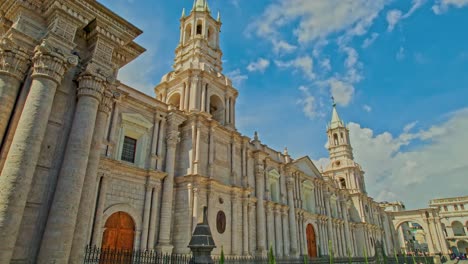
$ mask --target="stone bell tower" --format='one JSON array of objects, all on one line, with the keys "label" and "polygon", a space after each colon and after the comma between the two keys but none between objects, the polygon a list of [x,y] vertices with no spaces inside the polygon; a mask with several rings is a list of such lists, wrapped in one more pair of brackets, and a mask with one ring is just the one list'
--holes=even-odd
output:
[{"label": "stone bell tower", "polygon": [[160,84],[155,87],[156,98],[185,112],[201,112],[207,114],[224,126],[235,128],[235,104],[238,93],[236,89],[232,87],[232,81],[222,74],[222,52],[219,45],[220,30],[222,25],[219,12],[218,11],[217,19],[213,18],[207,0],[195,0],[190,12],[187,16],[184,8],[180,21],[180,36],[179,43],[175,51],[176,56],[174,60],[173,70],[163,77]]},{"label": "stone bell tower", "polygon": [[327,129],[328,141],[328,147],[330,158],[330,163],[324,172],[324,174],[336,180],[340,188],[352,190],[354,192],[366,193],[364,178],[364,173],[360,165],[354,161],[353,151],[350,140],[349,134],[349,130],[340,118],[336,109],[336,105],[334,102],[333,106],[331,123],[329,125]]}]

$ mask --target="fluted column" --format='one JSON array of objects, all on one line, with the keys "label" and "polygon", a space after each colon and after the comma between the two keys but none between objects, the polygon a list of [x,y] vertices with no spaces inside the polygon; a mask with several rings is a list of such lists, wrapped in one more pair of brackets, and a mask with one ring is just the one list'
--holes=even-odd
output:
[{"label": "fluted column", "polygon": [[264,177],[263,179],[264,169],[263,164],[260,163],[256,165],[256,183],[257,209],[257,220],[256,218],[257,226],[257,254],[261,255],[265,255],[266,251],[265,230],[265,218],[264,195]]},{"label": "fluted column", "polygon": [[[332,241],[332,246],[336,242],[334,238],[332,219],[332,214],[330,208],[330,202],[327,194],[325,194],[325,201],[326,215],[328,216],[327,221],[327,227],[328,239]],[[335,248],[334,246],[333,251],[335,251],[336,247]],[[328,241],[327,242],[328,244]]]},{"label": "fluted column", "polygon": [[21,84],[24,79],[30,62],[29,59],[29,55],[23,51],[18,47],[14,47],[15,44],[2,41],[0,44],[0,145],[5,134],[20,88]]},{"label": "fluted column", "polygon": [[286,209],[283,207],[281,211],[281,217],[282,225],[281,223],[282,228],[283,244],[283,252],[284,256],[289,256],[290,254],[290,244],[289,229],[289,225],[287,217],[287,209]]},{"label": "fluted column", "polygon": [[150,212],[152,199],[151,198],[153,188],[154,187],[148,184],[147,184],[146,188],[145,199],[143,215],[143,222],[140,246],[140,249],[145,250],[147,249],[148,241],[149,224],[150,216]]},{"label": "fluted column", "polygon": [[84,249],[89,240],[90,226],[88,225],[92,222],[91,218],[93,214],[97,184],[97,174],[100,161],[102,144],[106,128],[107,120],[113,103],[111,91],[107,91],[104,95],[97,114],[88,162],[78,212],[79,212],[73,238],[72,250],[70,256],[70,263],[75,263],[82,262],[84,255]]},{"label": "fluted column", "polygon": [[102,178],[101,177],[100,189],[98,195],[98,199],[96,209],[96,213],[94,217],[93,233],[91,245],[96,246],[100,246],[101,244],[103,220],[103,214],[105,206],[106,198],[107,191],[109,182],[111,180],[108,175],[104,174]]},{"label": "fluted column", "polygon": [[290,242],[290,247],[291,245],[290,252],[291,256],[297,256],[298,254],[298,244],[297,231],[295,215],[295,211],[293,193],[294,180],[292,177],[288,177],[286,182],[287,188],[288,200],[289,212]]},{"label": "fluted column", "polygon": [[176,148],[179,141],[179,134],[178,127],[182,121],[177,121],[177,117],[172,113],[168,115],[169,121],[167,133],[167,145],[166,168],[167,175],[164,181],[161,208],[161,213],[159,229],[159,238],[157,248],[158,251],[166,253],[171,253],[173,248],[171,237],[172,215],[173,203],[174,181],[176,154]]},{"label": "fluted column", "polygon": [[190,238],[194,230],[198,223],[198,205],[199,189],[196,187],[194,187],[192,191],[193,195],[193,200],[192,219],[192,228],[190,231]]},{"label": "fluted column", "polygon": [[60,84],[69,63],[77,64],[77,56],[67,57],[54,51],[48,44],[43,43],[35,49],[35,54],[33,58],[33,70],[31,87],[15,132],[9,152],[6,158],[0,179],[0,236],[2,241],[0,245],[0,263],[9,263],[12,255],[28,195],[37,163],[41,146],[46,129],[57,85]]},{"label": "fluted column", "polygon": [[68,261],[72,245],[73,236],[76,225],[80,200],[87,168],[92,140],[97,114],[98,107],[102,97],[106,84],[104,77],[99,74],[86,72],[79,77],[78,100],[71,130],[67,143],[67,147],[61,169],[47,223],[38,258],[38,263],[49,263],[53,262],[64,263]]},{"label": "fluted column", "polygon": [[151,210],[150,226],[149,231],[148,245],[148,249],[152,249],[155,247],[156,231],[157,222],[158,216],[159,202],[158,204],[159,198],[160,184],[158,183],[153,189],[152,197]]},{"label": "fluted column", "polygon": [[239,217],[239,197],[236,191],[231,192],[231,202],[232,208],[231,213],[232,211],[231,222],[231,254],[234,255],[240,255],[239,240],[238,233],[239,235],[239,225],[238,221]]},{"label": "fluted column", "polygon": [[243,238],[242,236],[243,245],[242,254],[243,256],[247,256],[249,253],[249,241],[248,222],[248,210],[247,205],[248,207],[248,199],[247,197],[243,197],[242,202],[242,230]]},{"label": "fluted column", "polygon": [[157,168],[158,170],[162,170],[164,157],[163,148],[163,142],[165,134],[165,123],[166,123],[165,119],[162,119],[160,124],[159,133],[158,143],[157,154],[158,158],[157,163]]},{"label": "fluted column", "polygon": [[266,214],[267,234],[267,238],[268,246],[267,244],[268,250],[269,252],[271,246],[273,248],[274,253],[275,251],[275,232],[273,209],[273,204],[272,206],[271,202],[267,202],[266,205]]},{"label": "fluted column", "polygon": [[280,257],[284,256],[283,255],[283,242],[284,240],[282,236],[282,232],[281,213],[281,208],[278,206],[276,206],[274,212],[275,232],[276,255]]}]

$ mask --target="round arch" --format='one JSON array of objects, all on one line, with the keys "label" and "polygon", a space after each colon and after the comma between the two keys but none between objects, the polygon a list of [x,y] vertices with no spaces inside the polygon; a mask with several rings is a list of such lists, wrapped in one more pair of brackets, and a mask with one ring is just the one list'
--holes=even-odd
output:
[{"label": "round arch", "polygon": [[134,220],[129,214],[125,212],[120,211],[114,213],[108,217],[105,223],[103,236],[102,243],[102,248],[106,248],[111,249],[132,251],[134,248],[135,238],[135,234],[136,228]]},{"label": "round arch", "polygon": [[317,228],[316,227],[315,228],[313,223],[309,222],[310,223],[307,223],[305,227],[306,233],[306,238],[307,254],[308,256],[313,258],[318,257],[318,253],[317,246],[318,245],[317,240],[316,232]]},{"label": "round arch", "polygon": [[181,103],[181,94],[179,92],[175,92],[168,96],[167,104],[176,107],[178,109],[180,109]]},{"label": "round arch", "polygon": [[[395,229],[398,235],[398,239],[400,242],[402,249],[404,248],[407,252],[421,251],[425,252],[434,253],[435,249],[430,237],[427,236],[430,231],[429,227],[421,219],[411,218],[407,219],[401,219],[394,223]],[[416,229],[411,231],[403,229],[403,224],[412,223],[416,224],[422,228],[424,236],[417,232],[419,231]],[[409,232],[405,237],[404,231]],[[409,224],[408,227],[409,230]]]},{"label": "round arch", "polygon": [[465,228],[461,222],[456,220],[452,222],[451,225],[453,232],[454,236],[466,236],[466,233]]},{"label": "round arch", "polygon": [[458,252],[462,254],[468,254],[468,241],[464,240],[459,240],[457,243]]},{"label": "round arch", "polygon": [[184,31],[185,33],[184,40],[184,44],[185,44],[191,39],[192,35],[192,24],[188,23],[190,24],[187,24]]},{"label": "round arch", "polygon": [[224,124],[225,118],[225,108],[223,100],[217,95],[213,94],[209,97],[209,112],[212,116],[212,118],[222,124]]}]

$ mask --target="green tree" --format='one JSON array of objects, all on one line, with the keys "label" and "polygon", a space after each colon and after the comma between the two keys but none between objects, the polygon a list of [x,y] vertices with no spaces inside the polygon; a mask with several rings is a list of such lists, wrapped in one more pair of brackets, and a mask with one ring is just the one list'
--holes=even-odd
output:
[{"label": "green tree", "polygon": [[225,259],[224,255],[223,246],[221,246],[221,253],[220,257],[219,264],[224,264]]},{"label": "green tree", "polygon": [[274,255],[272,245],[270,245],[269,256],[269,264],[276,264],[275,256]]}]

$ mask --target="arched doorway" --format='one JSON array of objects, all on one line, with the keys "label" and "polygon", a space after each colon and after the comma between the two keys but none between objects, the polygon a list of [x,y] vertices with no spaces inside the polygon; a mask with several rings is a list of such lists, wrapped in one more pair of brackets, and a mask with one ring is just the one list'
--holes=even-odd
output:
[{"label": "arched doorway", "polygon": [[307,243],[308,256],[311,257],[317,257],[317,243],[316,238],[315,231],[312,225],[313,224],[308,224],[306,229]]},{"label": "arched doorway", "polygon": [[135,225],[133,220],[130,215],[124,212],[116,212],[109,217],[106,222],[103,236],[102,245],[102,249],[114,249],[118,250],[131,251],[133,250],[135,235]]},{"label": "arched doorway", "polygon": [[432,245],[428,244],[429,235],[425,229],[418,222],[408,221],[404,221],[397,226],[397,230],[400,244],[400,251],[408,254],[412,254],[422,252],[426,253],[433,252]]},{"label": "arched doorway", "polygon": [[468,254],[468,242],[464,240],[461,240],[457,242],[458,252],[464,254]]}]

